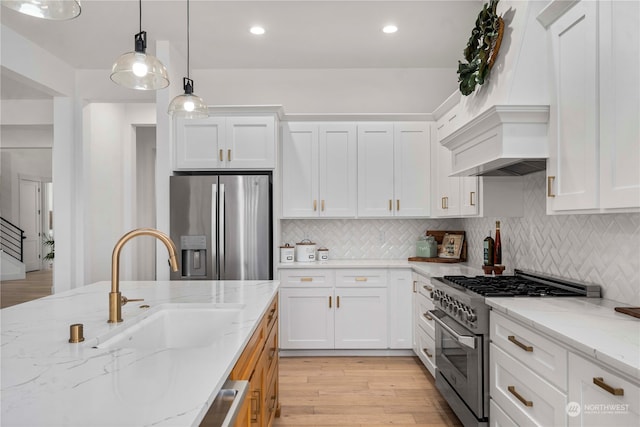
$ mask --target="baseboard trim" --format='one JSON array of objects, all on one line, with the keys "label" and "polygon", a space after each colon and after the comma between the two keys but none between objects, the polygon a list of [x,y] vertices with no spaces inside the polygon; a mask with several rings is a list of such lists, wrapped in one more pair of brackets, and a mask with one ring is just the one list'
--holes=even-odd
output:
[{"label": "baseboard trim", "polygon": [[360,349],[348,350],[333,350],[329,349],[323,350],[319,349],[311,350],[287,350],[279,349],[279,357],[329,357],[334,356],[338,357],[351,356],[369,356],[373,357],[388,356],[416,356],[412,349],[378,349],[364,350]]}]

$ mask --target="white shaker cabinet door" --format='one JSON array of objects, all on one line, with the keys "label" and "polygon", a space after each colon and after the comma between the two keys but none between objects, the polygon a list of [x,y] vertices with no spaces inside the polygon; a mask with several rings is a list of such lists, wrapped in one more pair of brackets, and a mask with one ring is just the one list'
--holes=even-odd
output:
[{"label": "white shaker cabinet door", "polygon": [[223,154],[227,163],[226,168],[243,169],[271,169],[275,168],[275,117],[262,117],[248,116],[246,117],[228,117],[226,120],[226,136],[227,144],[225,152]]},{"label": "white shaker cabinet door", "polygon": [[280,349],[334,349],[334,309],[335,299],[333,295],[333,288],[280,288],[280,323]]},{"label": "white shaker cabinet door", "polygon": [[386,217],[393,216],[394,212],[393,202],[394,196],[394,169],[393,165],[394,147],[393,123],[363,123],[358,125],[358,216],[365,217]]},{"label": "white shaker cabinet door", "polygon": [[575,408],[569,414],[568,420],[570,426],[640,426],[640,387],[625,378],[606,369],[599,365],[569,352],[569,401]]},{"label": "white shaker cabinet door", "polygon": [[387,349],[387,288],[337,288],[335,298],[335,349]]},{"label": "white shaker cabinet door", "polygon": [[328,123],[319,125],[319,214],[323,217],[355,217],[357,203],[357,151],[356,128],[355,123]]},{"label": "white shaker cabinet door", "polygon": [[176,158],[175,169],[180,170],[214,169],[224,167],[225,127],[225,118],[208,117],[203,119],[190,119],[178,118],[174,123],[176,127],[175,140],[176,144],[175,151]]},{"label": "white shaker cabinet door", "polygon": [[394,176],[395,216],[410,217],[426,217],[430,215],[430,202],[431,198],[430,185],[430,163],[431,159],[430,152],[430,128],[427,122],[416,122],[414,123],[394,123]]},{"label": "white shaker cabinet door", "polygon": [[288,123],[283,126],[282,158],[283,162],[282,168],[283,206],[282,217],[318,217],[318,134],[317,125],[312,123]]},{"label": "white shaker cabinet door", "polygon": [[554,96],[551,107],[550,124],[550,150],[547,171],[548,186],[547,203],[548,212],[598,208],[597,190],[599,173],[598,160],[598,83],[596,1],[580,1],[549,27],[552,49]]},{"label": "white shaker cabinet door", "polygon": [[389,333],[389,348],[396,349],[411,349],[413,345],[412,321],[413,319],[413,295],[414,284],[411,270],[398,270],[394,269],[390,271],[390,278],[388,286],[388,295],[389,303],[388,307]]},{"label": "white shaker cabinet door", "polygon": [[601,208],[640,208],[640,77],[640,1],[603,1],[599,4],[600,68],[600,155],[601,169],[600,182]]},{"label": "white shaker cabinet door", "polygon": [[435,160],[432,162],[435,173],[435,188],[433,200],[433,211],[435,217],[460,216],[460,177],[450,177],[452,170],[452,154],[450,150],[442,145],[437,140],[432,143],[432,154]]}]

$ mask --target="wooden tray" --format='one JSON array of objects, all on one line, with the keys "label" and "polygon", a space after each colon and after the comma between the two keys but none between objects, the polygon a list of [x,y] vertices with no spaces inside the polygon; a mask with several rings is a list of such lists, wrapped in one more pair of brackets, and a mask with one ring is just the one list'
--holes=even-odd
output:
[{"label": "wooden tray", "polygon": [[433,236],[439,245],[442,244],[445,234],[462,234],[464,238],[460,258],[449,258],[433,257],[429,258],[425,257],[409,257],[408,261],[426,262],[441,263],[456,263],[465,262],[467,259],[467,243],[465,231],[456,231],[434,230],[427,230],[425,234],[427,236]]},{"label": "wooden tray", "polygon": [[640,318],[640,307],[616,307],[613,309],[617,312],[618,312],[632,316],[638,318]]}]

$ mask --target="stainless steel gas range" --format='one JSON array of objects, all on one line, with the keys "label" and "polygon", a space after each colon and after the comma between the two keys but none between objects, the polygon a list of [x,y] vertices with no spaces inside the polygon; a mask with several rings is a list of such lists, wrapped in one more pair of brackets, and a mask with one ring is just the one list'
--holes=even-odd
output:
[{"label": "stainless steel gas range", "polygon": [[465,427],[487,425],[489,418],[489,308],[484,298],[494,297],[600,297],[600,287],[596,285],[588,285],[516,269],[514,275],[496,276],[448,276],[432,278],[434,310],[429,311],[435,321],[436,361],[436,385]]}]

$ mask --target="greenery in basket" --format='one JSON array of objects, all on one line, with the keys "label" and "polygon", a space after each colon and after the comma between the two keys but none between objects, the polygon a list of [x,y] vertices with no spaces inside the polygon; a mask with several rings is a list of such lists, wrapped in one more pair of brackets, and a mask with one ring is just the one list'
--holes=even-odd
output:
[{"label": "greenery in basket", "polygon": [[490,3],[485,4],[482,10],[479,14],[464,52],[464,57],[466,62],[459,61],[458,72],[458,80],[461,93],[466,96],[472,93],[475,89],[477,85],[482,85],[488,77],[491,68],[499,47],[499,41],[501,37],[501,23],[502,19],[498,16],[496,11],[499,0],[491,0]]},{"label": "greenery in basket", "polygon": [[49,247],[49,252],[42,258],[45,260],[49,260],[53,261],[54,259],[55,246],[55,242],[53,238],[45,238],[43,241],[43,246],[48,247]]}]

